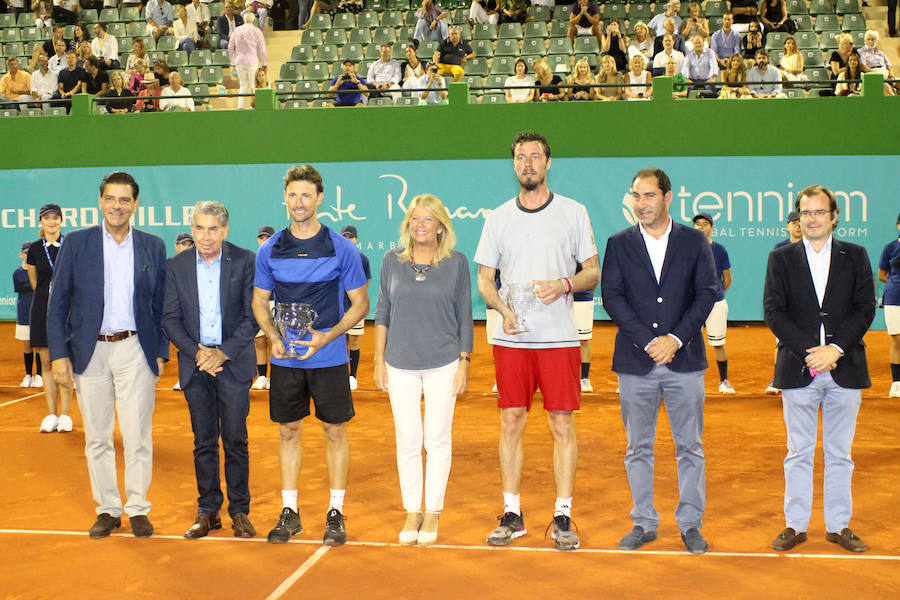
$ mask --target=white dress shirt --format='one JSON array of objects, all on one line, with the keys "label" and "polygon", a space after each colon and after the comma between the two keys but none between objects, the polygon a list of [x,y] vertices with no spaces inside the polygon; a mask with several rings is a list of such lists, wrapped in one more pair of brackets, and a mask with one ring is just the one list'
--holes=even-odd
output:
[{"label": "white dress shirt", "polygon": [[136,330],[134,314],[134,268],[133,229],[129,227],[129,231],[124,241],[120,245],[108,231],[105,222],[101,227],[103,242],[104,287],[104,299],[103,316],[100,333],[106,334]]},{"label": "white dress shirt", "polygon": [[[829,275],[832,241],[832,237],[830,236],[823,246],[817,253],[812,247],[806,236],[802,238],[809,267],[820,309],[823,302]],[[825,345],[825,332],[824,323],[820,327],[820,345]]]},{"label": "white dress shirt", "polygon": [[639,222],[639,230],[642,236],[653,267],[657,283],[659,283],[668,243],[670,232],[671,234],[673,221],[670,217],[668,223],[666,230],[659,239],[652,237],[643,227]]},{"label": "white dress shirt", "polygon": [[46,75],[42,74],[40,70],[36,70],[31,76],[31,90],[38,92],[36,99],[46,99],[58,91],[58,85],[57,74],[53,71],[49,69]]},{"label": "white dress shirt", "polygon": [[119,61],[118,43],[115,37],[107,33],[105,37],[101,40],[99,36],[92,39],[91,44],[92,51],[95,56],[99,58],[108,59],[111,61]]}]

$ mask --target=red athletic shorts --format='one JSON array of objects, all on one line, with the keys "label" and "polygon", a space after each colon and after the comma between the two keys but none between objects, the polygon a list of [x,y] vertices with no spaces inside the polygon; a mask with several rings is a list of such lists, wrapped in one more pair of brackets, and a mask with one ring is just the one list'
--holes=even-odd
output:
[{"label": "red athletic shorts", "polygon": [[540,349],[514,348],[494,345],[493,350],[497,383],[499,392],[498,406],[502,408],[525,407],[530,410],[534,393],[539,387],[544,397],[544,409],[550,411],[578,410],[580,406],[580,347],[575,347]]}]

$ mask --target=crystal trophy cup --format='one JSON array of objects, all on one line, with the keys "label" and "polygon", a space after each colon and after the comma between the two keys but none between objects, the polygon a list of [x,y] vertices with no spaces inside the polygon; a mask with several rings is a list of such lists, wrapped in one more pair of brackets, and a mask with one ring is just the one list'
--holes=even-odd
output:
[{"label": "crystal trophy cup", "polygon": [[311,304],[301,303],[276,303],[275,321],[280,333],[287,344],[285,357],[290,358],[296,358],[300,356],[297,352],[295,346],[297,342],[303,338],[309,328],[317,318],[317,314]]},{"label": "crystal trophy cup", "polygon": [[531,281],[526,283],[510,283],[506,285],[506,298],[507,304],[516,315],[518,326],[517,332],[523,332],[532,331],[527,322],[526,316],[536,308],[537,304],[537,299],[534,292],[534,285]]}]

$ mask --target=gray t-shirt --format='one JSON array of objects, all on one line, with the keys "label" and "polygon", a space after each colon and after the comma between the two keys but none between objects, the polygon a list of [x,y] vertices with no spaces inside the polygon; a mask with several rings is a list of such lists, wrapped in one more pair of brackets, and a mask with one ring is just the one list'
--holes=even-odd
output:
[{"label": "gray t-shirt", "polygon": [[473,348],[473,331],[471,289],[468,261],[464,255],[455,251],[449,257],[427,270],[424,281],[416,281],[416,272],[408,262],[399,263],[396,250],[386,252],[382,264],[375,324],[388,327],[385,352],[385,362],[394,368],[410,370],[430,369],[445,366],[458,359],[461,352],[471,353]]}]

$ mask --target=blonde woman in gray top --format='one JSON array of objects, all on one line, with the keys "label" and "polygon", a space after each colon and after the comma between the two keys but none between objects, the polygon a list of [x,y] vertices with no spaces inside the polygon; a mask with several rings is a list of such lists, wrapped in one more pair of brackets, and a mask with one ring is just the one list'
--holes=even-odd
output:
[{"label": "blonde woman in gray top", "polygon": [[[380,390],[388,392],[395,424],[398,471],[403,505],[408,517],[398,537],[401,544],[426,546],[435,543],[451,464],[451,432],[456,396],[467,389],[469,374],[469,358],[473,345],[472,306],[468,262],[465,256],[453,250],[456,239],[447,210],[436,196],[425,194],[414,197],[401,225],[399,249],[385,253],[381,269],[378,303],[375,318],[375,383]],[[423,482],[422,454],[423,439],[427,457]],[[419,406],[424,391],[425,402],[424,420]],[[425,511],[422,515],[423,487]]]}]

